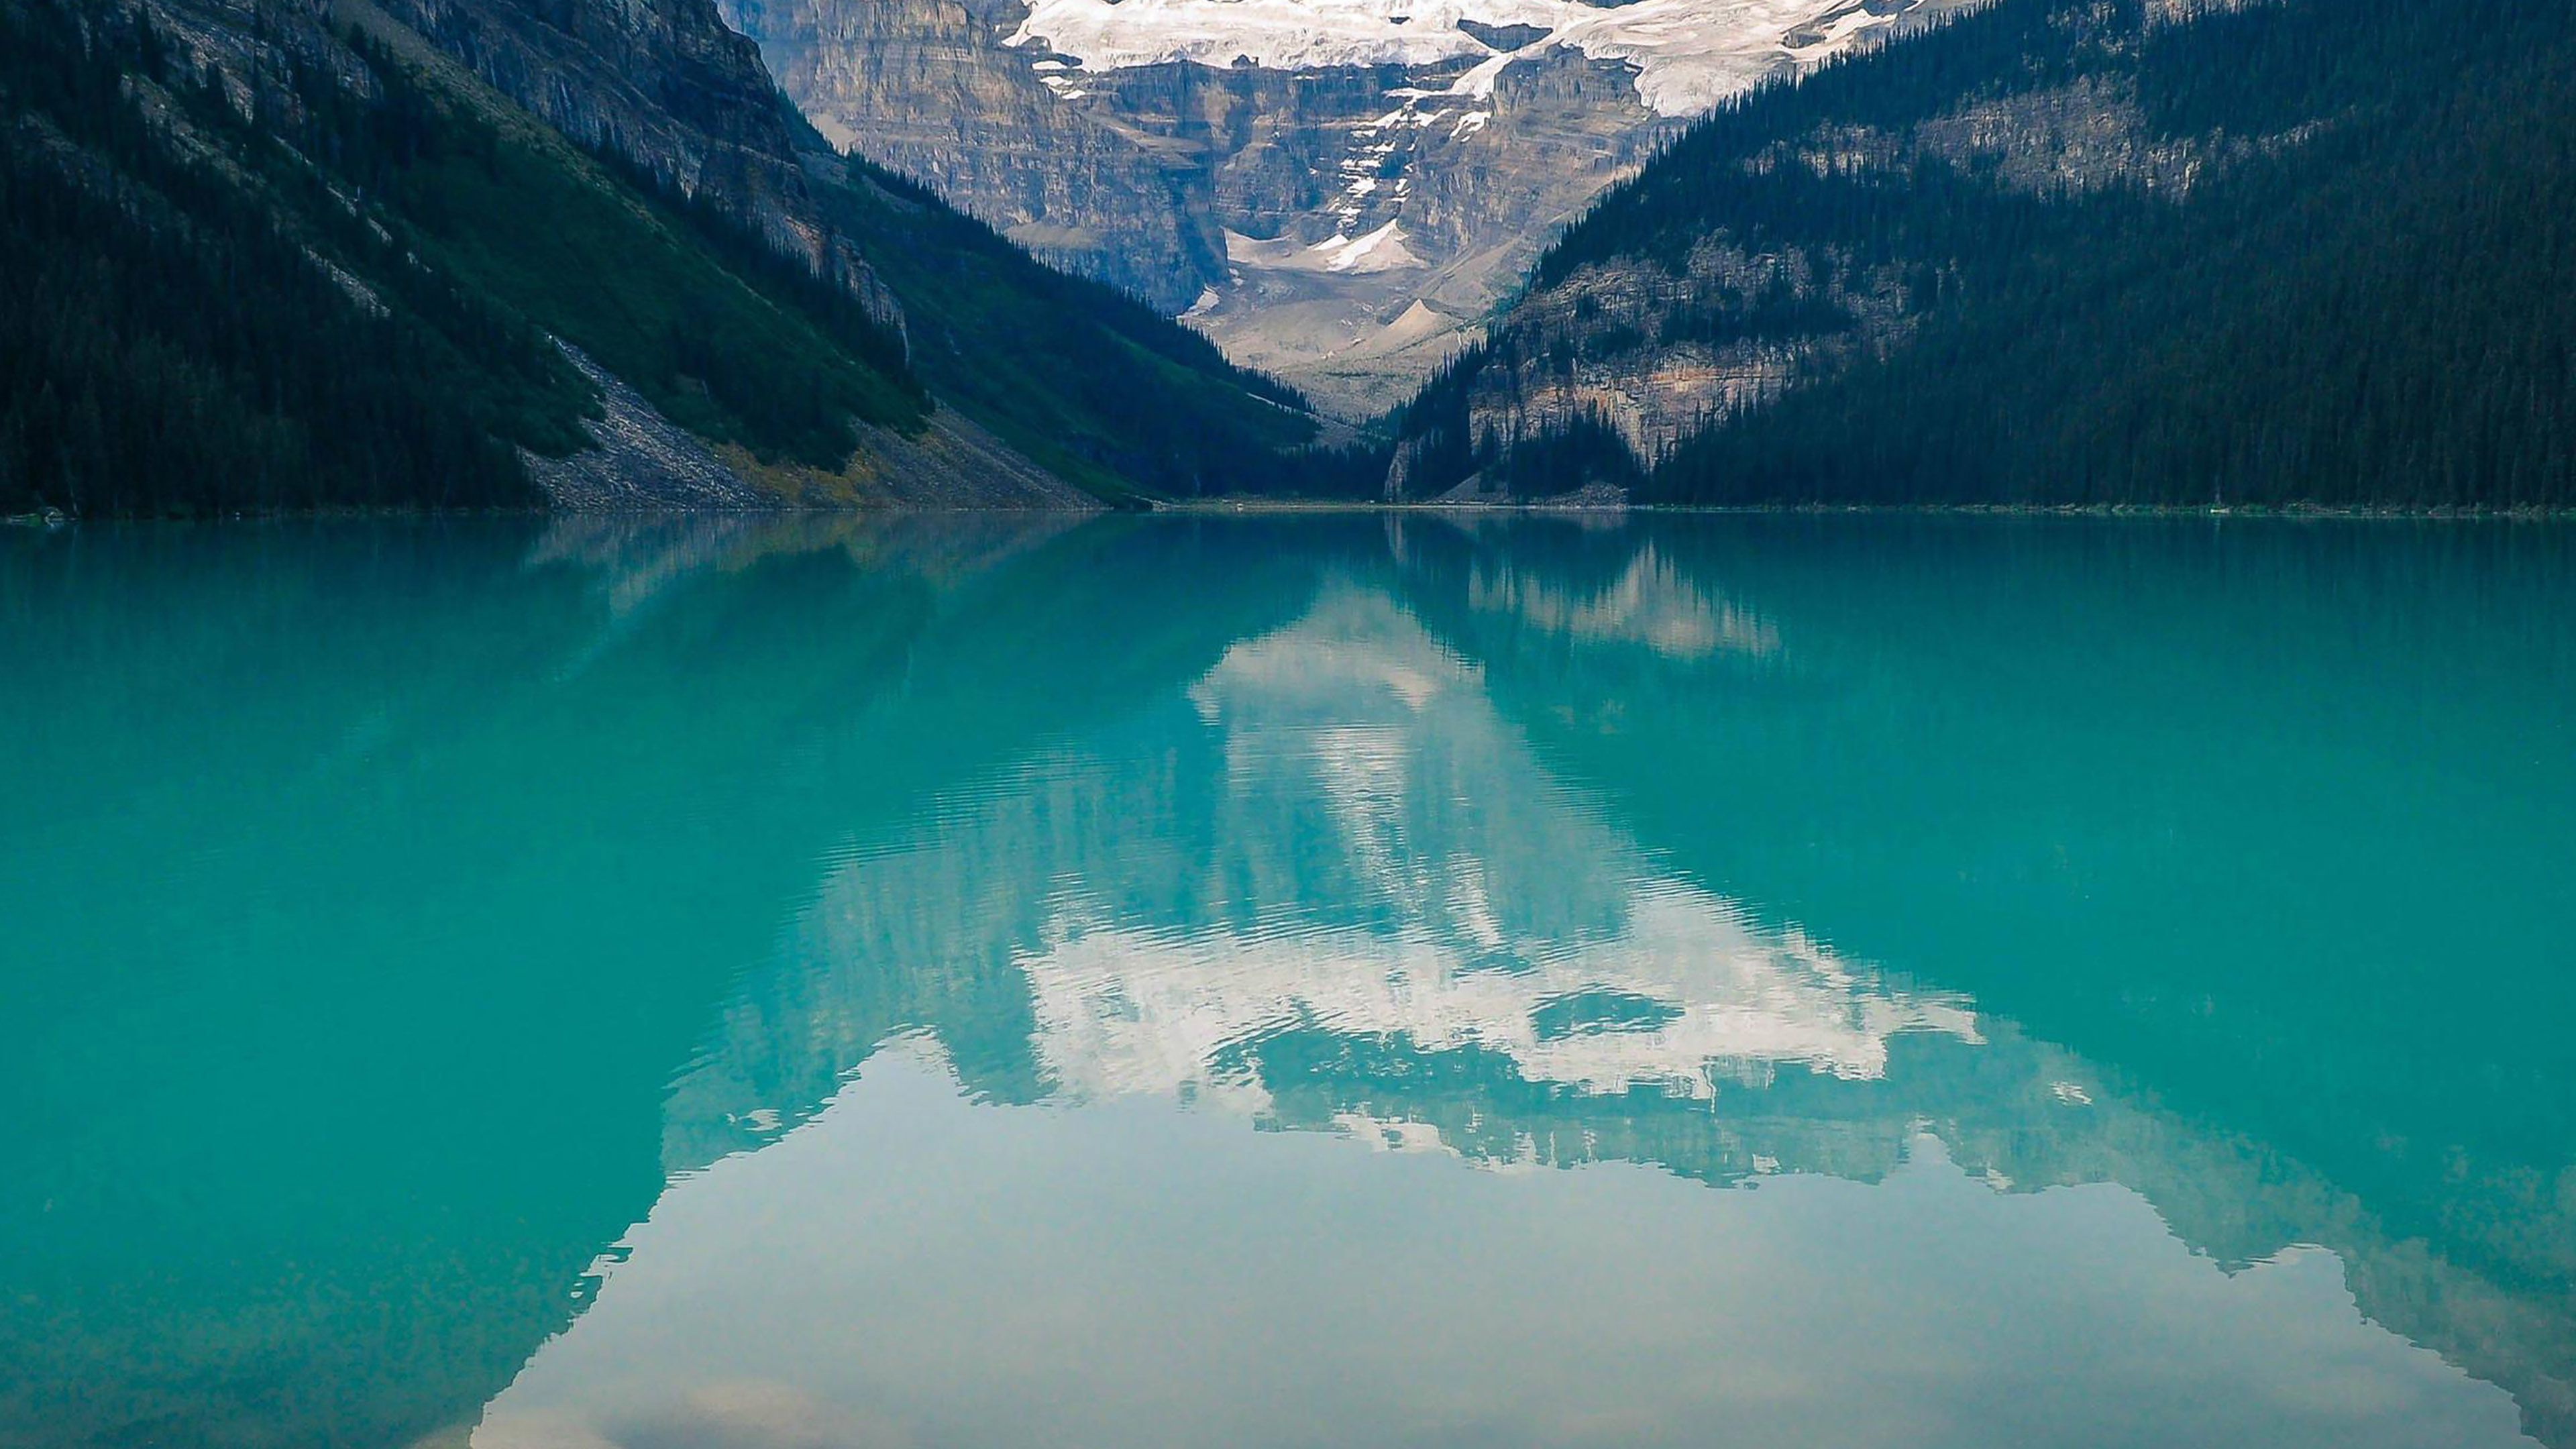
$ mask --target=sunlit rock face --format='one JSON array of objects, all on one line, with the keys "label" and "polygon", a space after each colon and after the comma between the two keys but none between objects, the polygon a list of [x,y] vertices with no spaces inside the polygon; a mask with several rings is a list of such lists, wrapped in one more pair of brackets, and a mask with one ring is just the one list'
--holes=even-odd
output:
[{"label": "sunlit rock face", "polygon": [[1239,359],[1272,369],[1348,413],[1382,410],[1389,387],[1424,377],[1517,282],[1551,234],[1686,118],[1758,82],[1925,23],[1956,0],[1647,0],[1606,8],[1569,0],[1129,0],[725,0],[728,19],[759,43],[785,89],[834,143],[921,178],[1042,255],[1191,317]]}]

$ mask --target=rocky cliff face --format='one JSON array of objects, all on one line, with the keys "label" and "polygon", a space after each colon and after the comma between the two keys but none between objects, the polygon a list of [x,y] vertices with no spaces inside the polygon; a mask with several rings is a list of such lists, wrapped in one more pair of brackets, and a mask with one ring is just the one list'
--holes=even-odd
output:
[{"label": "rocky cliff face", "polygon": [[247,6],[220,0],[147,0],[141,7],[231,94],[245,117],[261,107],[296,107],[286,69],[299,61],[353,77],[358,72],[335,36],[340,27],[397,24],[429,40],[498,91],[585,147],[614,154],[683,193],[704,199],[760,230],[774,246],[841,284],[883,321],[901,326],[901,305],[879,282],[853,243],[822,220],[791,126],[755,46],[725,25],[711,0],[529,0],[263,0]]},{"label": "rocky cliff face", "polygon": [[1006,18],[956,0],[902,0],[854,5],[832,0],[728,0],[727,18],[764,47],[784,87],[831,142],[931,184],[1043,258],[1119,285],[1177,313],[1223,272],[1223,240],[1212,219],[1207,176],[1186,144],[1158,145],[1142,128],[1114,113],[1063,102],[1027,60],[994,44]]},{"label": "rocky cliff face", "polygon": [[[1342,72],[1340,114],[1281,126],[1317,155],[1308,199],[1270,181],[1258,152],[1228,158],[1226,173],[1248,181],[1227,217],[1235,266],[1197,321],[1238,359],[1279,372],[1355,415],[1377,412],[1430,371],[1519,283],[1542,246],[1601,189],[1633,169],[1677,124],[1641,105],[1625,67],[1553,50],[1499,72],[1485,98],[1399,94],[1443,81],[1442,75]],[[1322,90],[1325,76],[1287,77],[1298,91]]]},{"label": "rocky cliff face", "polygon": [[1545,241],[1693,113],[1754,83],[1928,21],[1955,1],[1650,0],[1603,10],[1564,0],[1380,0],[1367,6],[1177,0],[1116,6],[1079,0],[726,0],[725,17],[758,42],[789,95],[833,142],[922,179],[1052,262],[1113,282],[1190,319],[1238,360],[1274,371],[1348,414],[1380,412],[1439,364],[1512,289]]},{"label": "rocky cliff face", "polygon": [[839,282],[883,320],[900,323],[901,310],[851,243],[821,220],[788,120],[774,103],[775,89],[756,47],[726,26],[711,0],[538,0],[525,4],[485,0],[383,0],[384,11],[460,60],[486,82],[583,145],[616,153],[659,179],[756,225],[780,250],[801,256],[820,274]]}]

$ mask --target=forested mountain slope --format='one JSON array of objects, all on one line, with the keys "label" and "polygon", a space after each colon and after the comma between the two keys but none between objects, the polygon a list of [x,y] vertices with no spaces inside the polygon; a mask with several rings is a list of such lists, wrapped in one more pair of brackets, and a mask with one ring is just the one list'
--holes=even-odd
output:
[{"label": "forested mountain slope", "polygon": [[2576,300],[2563,283],[2576,267],[2576,18],[2565,8],[2470,0],[2293,0],[2193,13],[2127,0],[1998,0],[1979,14],[1716,112],[1567,233],[1487,338],[1405,410],[1391,492],[1420,498],[1455,489],[1545,496],[1604,482],[1657,502],[2498,506],[2576,505]]},{"label": "forested mountain slope", "polygon": [[700,0],[573,4],[155,0],[131,7],[0,1],[0,355],[0,512],[201,514],[333,507],[718,506],[885,503],[1071,505],[1102,497],[1280,485],[1316,426],[1295,394],[1225,363],[1208,343],[1105,288],[1060,277],[903,183],[842,161],[792,115],[750,49]]}]

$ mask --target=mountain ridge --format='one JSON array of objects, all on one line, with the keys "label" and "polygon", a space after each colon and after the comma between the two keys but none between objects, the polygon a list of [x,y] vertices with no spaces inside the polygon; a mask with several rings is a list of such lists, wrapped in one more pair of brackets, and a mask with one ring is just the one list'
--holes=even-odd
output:
[{"label": "mountain ridge", "polygon": [[[1227,363],[1203,341],[1103,287],[1060,277],[903,182],[835,157],[777,94],[750,43],[723,28],[708,0],[536,7],[510,0],[207,3],[152,0],[92,14],[51,0],[10,0],[0,11],[14,41],[0,83],[10,200],[0,240],[32,287],[0,310],[0,512],[201,514],[353,507],[1095,506],[1202,489],[1213,476],[1276,485],[1318,428],[1294,393]],[[880,276],[892,256],[908,296]]]},{"label": "mountain ridge", "polygon": [[[1549,236],[1708,101],[1855,46],[1923,27],[1955,7],[1955,0],[1733,0],[1714,8],[1672,0],[1596,8],[1565,0],[1259,0],[1128,0],[1112,7],[1083,0],[725,0],[725,17],[758,42],[788,92],[838,146],[915,177],[1056,265],[1128,289],[1219,341],[1236,360],[1274,372],[1347,417],[1381,413],[1387,390],[1416,386],[1516,284]],[[1348,254],[1375,238],[1364,263]]]},{"label": "mountain ridge", "polygon": [[2576,503],[2576,407],[2565,351],[2576,320],[2553,281],[2572,261],[2551,218],[2576,180],[2571,106],[2548,74],[2576,51],[2566,16],[2468,0],[2429,5],[2278,3],[2200,9],[2001,0],[1949,27],[1722,107],[1605,199],[1542,259],[1528,289],[1402,413],[1389,496],[1536,497],[1591,488],[1641,502],[2544,508]]}]

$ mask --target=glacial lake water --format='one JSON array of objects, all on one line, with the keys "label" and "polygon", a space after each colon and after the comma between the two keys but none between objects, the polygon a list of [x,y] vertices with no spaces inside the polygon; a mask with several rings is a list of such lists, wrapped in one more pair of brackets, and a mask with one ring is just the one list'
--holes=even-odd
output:
[{"label": "glacial lake water", "polygon": [[2576,1446],[2576,531],[2547,524],[1796,518],[708,519],[99,527],[0,536],[0,1444],[490,1449],[875,1449],[879,1446]]}]

